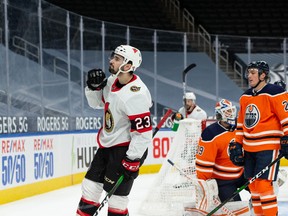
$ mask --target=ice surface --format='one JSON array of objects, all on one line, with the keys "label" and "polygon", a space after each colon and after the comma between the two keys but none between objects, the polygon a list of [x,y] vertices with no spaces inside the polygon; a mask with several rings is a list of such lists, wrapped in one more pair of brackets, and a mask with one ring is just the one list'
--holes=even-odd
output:
[{"label": "ice surface", "polygon": [[[40,195],[35,196],[10,203],[1,205],[0,210],[0,215],[3,216],[69,216],[75,216],[76,209],[81,195],[81,188],[80,184],[73,186],[64,188]],[[143,200],[149,191],[149,189],[157,176],[157,174],[145,174],[139,176],[135,181],[135,183],[129,198],[130,200],[129,206],[130,216],[140,216],[138,210]],[[288,180],[280,189],[278,196],[279,206],[279,216],[287,216],[288,208]],[[99,216],[107,216],[107,204],[100,212]],[[249,193],[245,191],[240,193],[244,200],[249,199]],[[288,167],[286,168],[288,172]]]}]

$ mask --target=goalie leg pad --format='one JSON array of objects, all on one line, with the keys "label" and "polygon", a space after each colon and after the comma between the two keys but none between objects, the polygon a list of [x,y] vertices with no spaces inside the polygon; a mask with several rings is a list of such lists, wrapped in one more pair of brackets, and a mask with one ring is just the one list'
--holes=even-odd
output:
[{"label": "goalie leg pad", "polygon": [[286,182],[288,174],[286,170],[284,169],[280,169],[278,173],[278,179],[277,177],[278,186],[280,187]]},{"label": "goalie leg pad", "polygon": [[251,216],[251,214],[249,206],[249,202],[247,201],[232,201],[234,202],[229,202],[226,204],[227,208],[228,209],[236,215],[239,216],[237,215],[246,216]]},{"label": "goalie leg pad", "polygon": [[[212,215],[216,216],[227,216],[231,215],[236,216],[234,215],[241,216],[251,216],[251,214],[249,210],[249,203],[246,201],[236,201],[234,202],[229,202],[224,206],[227,206],[227,209],[229,209],[229,212],[222,210],[224,209],[220,209],[215,213]],[[218,204],[213,205],[215,206],[210,206],[214,208],[212,208],[207,211],[201,210],[194,207],[196,206],[191,205],[190,207],[188,206],[185,207],[184,210],[183,216],[203,216],[208,214],[211,210],[215,208]]]},{"label": "goalie leg pad", "polygon": [[273,185],[274,191],[276,195],[279,193],[279,187],[281,187],[287,180],[287,176],[288,174],[286,170],[282,169],[280,169],[277,176],[277,180],[275,181],[273,181]]},{"label": "goalie leg pad", "polygon": [[218,197],[218,188],[217,183],[215,179],[211,179],[206,181],[202,180],[198,180],[196,183],[196,208],[200,210],[206,211],[208,210],[211,205],[212,207],[214,200],[213,202],[214,197]]},{"label": "goalie leg pad", "polygon": [[204,216],[208,214],[208,212],[202,211],[198,209],[194,208],[186,208],[183,214],[183,216]]}]

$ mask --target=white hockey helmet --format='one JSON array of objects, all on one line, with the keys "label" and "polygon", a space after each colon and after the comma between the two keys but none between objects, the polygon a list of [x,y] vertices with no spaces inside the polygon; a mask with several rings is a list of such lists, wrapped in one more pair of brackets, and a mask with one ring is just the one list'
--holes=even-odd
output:
[{"label": "white hockey helmet", "polygon": [[190,99],[194,101],[195,102],[196,101],[196,97],[194,93],[192,92],[188,92],[184,94],[186,95],[183,96],[183,99]]},{"label": "white hockey helmet", "polygon": [[223,99],[216,103],[215,109],[216,119],[219,121],[223,121],[227,123],[231,126],[231,128],[235,129],[236,125],[236,119],[237,111],[236,107],[232,104],[232,102],[226,99]]},{"label": "white hockey helmet", "polygon": [[129,45],[121,45],[117,47],[113,53],[121,56],[124,58],[123,64],[121,65],[124,65],[130,62],[131,62],[132,66],[130,70],[130,71],[134,71],[141,65],[142,61],[142,56],[140,50],[136,48]]}]

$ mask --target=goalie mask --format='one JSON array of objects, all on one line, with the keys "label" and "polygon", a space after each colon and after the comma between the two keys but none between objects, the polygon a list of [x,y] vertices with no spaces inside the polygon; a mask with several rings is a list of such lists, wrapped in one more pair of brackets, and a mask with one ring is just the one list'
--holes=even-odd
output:
[{"label": "goalie mask", "polygon": [[217,121],[223,121],[229,125],[229,130],[232,131],[235,129],[236,125],[236,113],[237,111],[235,106],[229,100],[223,99],[216,103],[215,110],[216,117]]},{"label": "goalie mask", "polygon": [[[119,68],[119,70],[116,75],[118,75],[120,72],[125,73],[132,71],[133,72],[141,65],[142,61],[142,56],[140,50],[136,48],[129,45],[121,45],[117,47],[113,53],[112,51],[111,58],[113,58],[115,54],[122,56],[124,58],[123,62]],[[123,71],[122,69],[124,65],[129,64],[127,63],[132,64],[131,69],[127,71]]]}]

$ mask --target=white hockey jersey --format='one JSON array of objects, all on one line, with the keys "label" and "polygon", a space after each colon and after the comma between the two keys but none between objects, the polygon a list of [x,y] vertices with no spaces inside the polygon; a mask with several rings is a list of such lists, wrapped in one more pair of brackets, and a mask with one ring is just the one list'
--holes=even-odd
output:
[{"label": "white hockey jersey", "polygon": [[185,109],[186,108],[182,107],[177,111],[180,113],[185,117],[183,118],[189,118],[197,120],[202,120],[207,119],[207,113],[201,108],[197,105],[196,106],[192,111],[191,113],[188,112],[185,116]]},{"label": "white hockey jersey", "polygon": [[103,90],[97,91],[93,91],[86,87],[85,89],[85,93],[89,106],[95,109],[100,108],[104,108],[103,125],[99,131],[97,137],[97,142],[100,148],[108,148],[114,146],[130,146],[126,154],[131,159],[141,158],[149,144],[152,144],[152,128],[150,114],[150,109],[152,105],[151,95],[147,87],[137,75],[133,75],[133,77],[129,83],[123,86],[119,86],[118,78],[111,76],[109,77],[106,85]]}]

